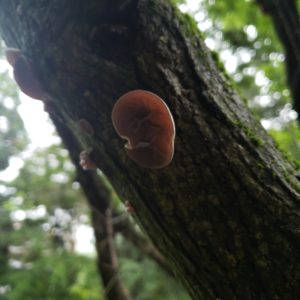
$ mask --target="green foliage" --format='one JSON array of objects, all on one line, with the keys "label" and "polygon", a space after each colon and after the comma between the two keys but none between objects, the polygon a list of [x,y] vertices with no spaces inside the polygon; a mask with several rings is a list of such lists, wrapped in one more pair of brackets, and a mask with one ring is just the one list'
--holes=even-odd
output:
[{"label": "green foliage", "polygon": [[66,152],[57,146],[52,146],[48,150],[38,151],[34,153],[33,157],[26,160],[19,176],[13,181],[6,185],[6,190],[2,195],[0,205],[1,220],[0,233],[0,260],[1,264],[0,287],[9,287],[4,296],[11,300],[36,299],[68,299],[73,300],[98,299],[101,294],[99,278],[94,258],[80,256],[73,251],[74,238],[72,232],[73,225],[82,224],[82,216],[87,212],[87,208],[78,192],[78,187],[74,186],[72,179],[74,171],[67,159]]},{"label": "green foliage", "polygon": [[297,165],[300,166],[300,147],[299,143],[300,139],[300,132],[298,124],[294,122],[292,122],[286,126],[284,130],[274,130],[274,129],[269,131],[272,136],[276,141],[278,146],[284,153],[288,153],[292,158],[292,159],[296,161]]},{"label": "green foliage", "polygon": [[12,225],[11,220],[9,214],[5,208],[3,206],[4,201],[3,196],[2,198],[0,194],[0,270],[1,268],[0,277],[0,281],[1,283],[1,278],[5,272],[8,266],[7,267],[8,255],[8,246],[10,243],[11,239]]},{"label": "green foliage", "polygon": [[65,209],[74,209],[74,206],[77,200],[82,197],[79,191],[79,186],[73,183],[74,171],[74,167],[67,158],[68,154],[66,150],[62,149],[61,146],[54,145],[45,150],[36,150],[31,157],[25,161],[24,167],[20,170],[20,174],[17,179],[7,185],[17,190],[13,197],[19,197],[26,200],[26,203],[24,200],[23,208],[28,209],[38,205],[42,203],[46,205],[51,213],[54,209],[58,207]]},{"label": "green foliage", "polygon": [[83,257],[63,251],[60,253],[53,253],[43,256],[38,260],[13,271],[8,275],[8,281],[11,285],[11,290],[7,295],[9,299],[16,300],[64,299],[77,300],[99,300],[100,291],[99,288],[99,281],[96,268],[89,258]]},{"label": "green foliage", "polygon": [[5,169],[8,165],[8,161],[11,156],[18,153],[24,149],[28,142],[27,134],[26,134],[23,123],[20,117],[15,110],[19,103],[16,90],[11,79],[9,77],[7,71],[3,71],[5,72],[0,73],[0,170]]},{"label": "green foliage", "polygon": [[179,5],[185,2],[184,0],[170,0],[171,3],[175,5]]}]

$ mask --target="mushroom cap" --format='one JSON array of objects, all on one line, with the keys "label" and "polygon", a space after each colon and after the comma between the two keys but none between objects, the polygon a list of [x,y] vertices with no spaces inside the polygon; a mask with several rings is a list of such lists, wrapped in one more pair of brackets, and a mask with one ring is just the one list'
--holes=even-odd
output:
[{"label": "mushroom cap", "polygon": [[160,168],[165,166],[170,163],[173,157],[174,148],[175,128],[173,118],[169,109],[163,100],[158,96],[150,92],[142,90],[135,90],[125,94],[118,99],[113,108],[112,115],[112,119],[113,125],[119,135],[128,141],[125,146],[128,156],[140,165],[149,168]]},{"label": "mushroom cap", "polygon": [[22,54],[20,49],[12,48],[7,48],[5,51],[6,58],[9,64],[13,67],[15,66],[16,61]]},{"label": "mushroom cap", "polygon": [[23,55],[20,55],[16,60],[14,66],[14,78],[22,92],[32,98],[42,100],[46,97],[46,94],[41,86],[40,82],[38,80],[31,64]]}]

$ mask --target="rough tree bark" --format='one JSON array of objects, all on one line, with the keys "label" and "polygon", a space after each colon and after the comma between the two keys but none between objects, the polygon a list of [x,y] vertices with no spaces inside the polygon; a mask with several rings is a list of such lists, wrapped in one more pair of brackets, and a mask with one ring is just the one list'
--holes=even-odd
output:
[{"label": "rough tree bark", "polygon": [[[163,0],[74,1],[68,0],[0,0],[0,26],[7,45],[20,48],[35,64],[36,71],[45,89],[51,96],[64,121],[84,148],[93,150],[92,157],[111,182],[122,199],[130,201],[135,210],[135,217],[159,249],[169,261],[178,277],[186,286],[193,299],[297,299],[300,295],[300,235],[299,196],[300,188],[295,168],[283,158],[257,121],[252,118],[249,112],[220,71],[192,22]],[[137,88],[150,90],[165,99],[174,116],[177,133],[175,144],[175,155],[171,166],[157,170],[141,169],[125,155],[122,142],[113,129],[110,117],[113,105],[117,98],[126,92]],[[85,135],[78,129],[77,122],[83,118],[87,119],[95,129],[94,136]]]}]

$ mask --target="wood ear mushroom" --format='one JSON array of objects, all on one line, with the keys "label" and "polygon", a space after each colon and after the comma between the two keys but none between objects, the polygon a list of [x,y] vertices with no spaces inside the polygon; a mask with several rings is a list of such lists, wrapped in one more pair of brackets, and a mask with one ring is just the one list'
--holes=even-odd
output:
[{"label": "wood ear mushroom", "polygon": [[7,48],[5,51],[6,58],[9,64],[10,64],[13,68],[15,64],[17,59],[22,55],[21,50],[16,48]]},{"label": "wood ear mushroom", "polygon": [[88,151],[85,150],[81,152],[79,156],[80,161],[79,162],[80,166],[85,170],[93,170],[97,169],[97,165],[93,162]]},{"label": "wood ear mushroom", "polygon": [[40,100],[44,100],[47,96],[38,79],[33,68],[32,64],[26,57],[22,55],[21,51],[19,49],[7,48],[6,51],[6,57],[8,62],[12,65],[13,69],[14,78],[19,87],[23,93],[32,98]]},{"label": "wood ear mushroom", "polygon": [[127,144],[125,144],[125,149],[129,157],[139,165],[143,167],[155,169],[165,167],[172,161],[174,150],[175,127],[172,115],[169,109],[163,100],[158,96],[150,92],[142,90],[135,90],[125,94],[118,99],[113,108],[112,115],[112,119],[113,125],[119,136],[127,140]]}]

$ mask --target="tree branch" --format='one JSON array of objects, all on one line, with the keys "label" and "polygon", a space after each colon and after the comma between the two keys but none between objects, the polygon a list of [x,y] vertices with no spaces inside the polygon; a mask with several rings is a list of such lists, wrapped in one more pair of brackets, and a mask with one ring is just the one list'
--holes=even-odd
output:
[{"label": "tree branch", "polygon": [[80,147],[74,138],[73,140],[73,135],[61,121],[58,110],[52,108],[52,109],[49,113],[58,132],[63,139],[65,145],[69,152],[71,159],[76,167],[77,178],[92,208],[92,221],[96,239],[96,245],[98,257],[98,267],[104,286],[105,296],[110,300],[131,300],[129,292],[120,279],[117,259],[117,255],[114,243],[114,232],[110,204],[110,193],[108,189],[99,178],[95,171],[84,171],[79,164],[79,159]]}]

